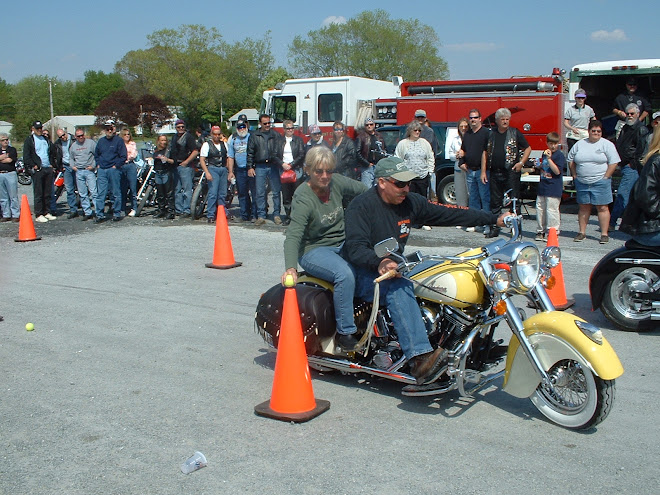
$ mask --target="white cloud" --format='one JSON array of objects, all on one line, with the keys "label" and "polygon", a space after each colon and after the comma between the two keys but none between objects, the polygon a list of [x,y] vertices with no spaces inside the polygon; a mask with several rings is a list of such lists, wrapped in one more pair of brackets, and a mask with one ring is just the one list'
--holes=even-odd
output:
[{"label": "white cloud", "polygon": [[496,50],[496,44],[491,42],[477,42],[475,43],[470,43],[450,44],[444,45],[444,49],[445,48],[451,51],[466,52],[488,52]]},{"label": "white cloud", "polygon": [[321,26],[323,27],[327,27],[332,24],[342,24],[346,23],[346,18],[342,16],[329,16],[322,21]]},{"label": "white cloud", "polygon": [[625,33],[622,29],[615,29],[612,31],[600,30],[592,32],[590,36],[591,40],[597,42],[616,42],[629,41]]}]

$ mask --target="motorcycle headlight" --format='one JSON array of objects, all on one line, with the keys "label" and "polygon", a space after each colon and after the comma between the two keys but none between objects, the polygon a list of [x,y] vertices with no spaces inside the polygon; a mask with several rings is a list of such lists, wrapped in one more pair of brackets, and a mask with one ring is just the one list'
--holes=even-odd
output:
[{"label": "motorcycle headlight", "polygon": [[512,271],[517,287],[525,292],[530,290],[535,286],[539,279],[540,275],[540,255],[537,248],[533,246],[527,246],[520,250],[519,254],[513,262]]},{"label": "motorcycle headlight", "polygon": [[561,260],[561,256],[559,247],[555,246],[548,246],[543,250],[542,254],[542,258],[543,264],[549,268],[553,268],[559,265]]},{"label": "motorcycle headlight", "polygon": [[509,271],[502,269],[498,269],[493,271],[488,278],[488,282],[495,292],[504,293],[509,288],[511,281],[511,277]]}]

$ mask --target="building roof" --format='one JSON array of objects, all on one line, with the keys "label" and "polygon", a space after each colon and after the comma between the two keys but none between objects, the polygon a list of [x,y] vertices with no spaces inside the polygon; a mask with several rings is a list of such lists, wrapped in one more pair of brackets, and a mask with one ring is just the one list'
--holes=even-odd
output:
[{"label": "building roof", "polygon": [[238,112],[233,115],[228,119],[232,124],[238,121],[238,116],[245,113],[249,121],[254,122],[258,121],[259,117],[259,112],[255,109],[249,108],[247,109],[242,109]]},{"label": "building roof", "polygon": [[[55,116],[52,123],[53,127],[62,128],[66,128],[70,131],[77,127],[90,127],[95,126],[96,116],[92,115],[75,115],[71,116]],[[44,127],[51,127],[51,120],[43,123]]]}]

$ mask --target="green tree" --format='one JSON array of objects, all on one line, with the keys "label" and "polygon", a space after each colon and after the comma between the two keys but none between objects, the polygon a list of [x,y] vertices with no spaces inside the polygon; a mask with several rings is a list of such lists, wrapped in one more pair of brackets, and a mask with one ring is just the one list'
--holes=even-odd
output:
[{"label": "green tree", "polygon": [[230,44],[226,43],[216,28],[209,28],[199,25],[183,25],[176,29],[163,29],[154,32],[147,37],[150,48],[128,52],[115,66],[115,70],[125,78],[127,90],[136,96],[152,94],[160,98],[168,104],[182,108],[184,117],[190,127],[199,126],[203,121],[218,122],[222,119],[221,111],[230,112],[251,104],[257,86],[272,69],[273,59],[270,49],[270,36],[268,32],[262,40],[248,40]]},{"label": "green tree", "polygon": [[396,75],[401,75],[406,80],[429,80],[446,79],[449,75],[447,63],[438,55],[439,39],[434,29],[416,19],[392,19],[386,11],[379,9],[361,13],[342,24],[332,24],[317,30],[308,32],[306,36],[296,35],[289,47],[289,59],[292,67],[298,76],[305,77],[352,75],[386,80]]},{"label": "green tree", "polygon": [[139,98],[135,103],[140,112],[140,123],[143,133],[147,137],[152,136],[153,131],[163,126],[173,117],[170,111],[162,100],[156,96],[150,94],[146,94]]},{"label": "green tree", "polygon": [[277,67],[263,78],[259,84],[258,84],[253,97],[252,104],[255,108],[260,109],[263,97],[263,92],[267,90],[275,87],[277,83],[282,83],[294,76],[287,71],[287,70],[281,67]]},{"label": "green tree", "polygon": [[13,123],[12,136],[15,141],[23,141],[30,132],[31,123],[37,120],[44,122],[50,119],[49,90],[48,76],[35,75],[24,78],[14,85],[14,96],[16,108],[16,114]]},{"label": "green tree", "polygon": [[11,122],[13,122],[16,112],[13,90],[13,86],[8,83],[3,79],[0,78],[0,120]]},{"label": "green tree", "polygon": [[76,114],[87,115],[92,114],[102,100],[114,92],[124,88],[124,81],[120,74],[116,73],[111,73],[107,74],[102,71],[98,71],[89,70],[84,73],[84,80],[75,84],[75,90],[72,97],[73,112]]}]

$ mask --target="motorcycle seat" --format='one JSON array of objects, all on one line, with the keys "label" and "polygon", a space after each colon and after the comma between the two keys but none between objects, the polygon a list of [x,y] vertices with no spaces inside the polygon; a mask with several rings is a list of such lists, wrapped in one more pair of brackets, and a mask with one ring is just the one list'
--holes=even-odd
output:
[{"label": "motorcycle seat", "polygon": [[639,243],[639,242],[631,238],[625,244],[626,248],[630,249],[634,249],[649,250],[654,252],[660,254],[660,246],[651,246]]}]

